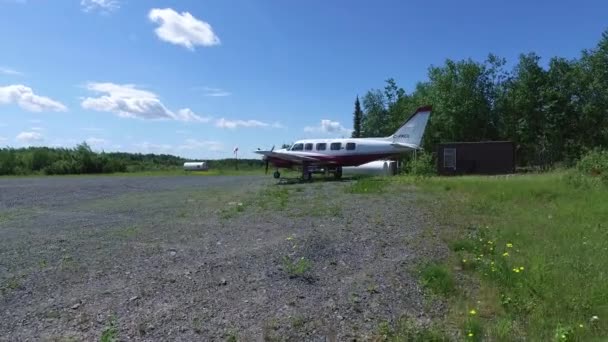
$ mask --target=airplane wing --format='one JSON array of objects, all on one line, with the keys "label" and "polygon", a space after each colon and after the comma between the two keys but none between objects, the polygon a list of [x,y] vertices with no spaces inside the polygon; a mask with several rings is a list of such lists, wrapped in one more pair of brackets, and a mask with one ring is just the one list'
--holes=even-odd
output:
[{"label": "airplane wing", "polygon": [[279,159],[287,161],[298,164],[307,163],[314,164],[324,162],[320,159],[316,158],[312,156],[306,156],[298,154],[284,153],[280,152],[268,151],[262,151],[258,150],[253,152],[260,154],[266,157],[266,158]]}]

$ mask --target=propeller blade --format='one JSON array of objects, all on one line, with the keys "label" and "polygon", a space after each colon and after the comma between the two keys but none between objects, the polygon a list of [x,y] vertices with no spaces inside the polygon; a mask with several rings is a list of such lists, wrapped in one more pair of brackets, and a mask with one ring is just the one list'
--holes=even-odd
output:
[{"label": "propeller blade", "polygon": [[273,145],[270,151],[272,152],[274,150],[275,146]]},{"label": "propeller blade", "polygon": [[265,174],[269,173],[268,172],[269,166],[269,162],[270,161],[266,160],[265,170]]}]

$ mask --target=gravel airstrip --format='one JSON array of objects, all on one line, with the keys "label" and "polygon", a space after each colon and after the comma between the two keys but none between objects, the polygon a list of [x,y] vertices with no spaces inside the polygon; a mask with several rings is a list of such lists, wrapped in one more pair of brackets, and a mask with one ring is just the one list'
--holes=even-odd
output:
[{"label": "gravel airstrip", "polygon": [[391,186],[381,193],[370,194],[350,191],[357,180],[321,181],[310,183],[278,184],[268,176],[151,176],[147,177],[84,176],[78,177],[0,178],[0,341],[98,341],[103,336],[123,341],[354,341],[374,340],[381,322],[393,322],[405,315],[422,324],[443,313],[442,302],[426,298],[417,278],[415,268],[419,263],[445,255],[439,244],[425,243],[433,237],[432,218],[408,186]]}]

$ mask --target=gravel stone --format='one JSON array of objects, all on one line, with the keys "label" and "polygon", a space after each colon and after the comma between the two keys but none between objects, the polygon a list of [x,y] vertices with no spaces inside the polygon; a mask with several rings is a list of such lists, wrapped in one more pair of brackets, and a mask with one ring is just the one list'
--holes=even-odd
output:
[{"label": "gravel stone", "polygon": [[[392,189],[383,194],[354,194],[347,191],[353,180],[278,185],[271,177],[248,176],[195,176],[153,177],[84,176],[74,177],[0,178],[0,341],[69,340],[97,341],[110,322],[115,321],[120,340],[147,341],[221,341],[234,334],[245,340],[341,341],[373,339],[381,321],[393,322],[406,314],[424,323],[446,312],[444,302],[426,300],[413,269],[418,263],[446,255],[444,247],[426,242],[432,218],[418,203],[415,194],[404,187]],[[302,272],[290,274],[289,260],[307,260]]]}]

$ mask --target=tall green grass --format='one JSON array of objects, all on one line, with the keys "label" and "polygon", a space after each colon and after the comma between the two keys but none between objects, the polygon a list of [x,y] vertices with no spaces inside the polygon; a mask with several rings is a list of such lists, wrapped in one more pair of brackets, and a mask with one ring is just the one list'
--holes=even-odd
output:
[{"label": "tall green grass", "polygon": [[[608,337],[608,189],[604,187],[577,187],[566,181],[563,174],[554,174],[499,177],[476,177],[432,178],[413,181],[426,193],[430,192],[439,203],[434,211],[439,222],[450,227],[444,232],[445,238],[454,251],[454,266],[477,279],[482,289],[470,293],[491,293],[490,287],[496,290],[495,303],[478,303],[475,297],[469,301],[479,307],[480,317],[486,326],[485,335],[494,339],[519,339],[524,337],[536,341],[571,341],[601,340]],[[397,181],[413,182],[408,177]]]}]

